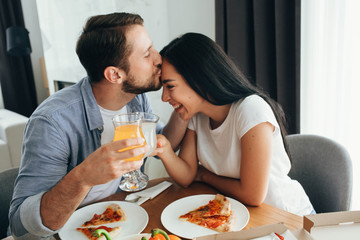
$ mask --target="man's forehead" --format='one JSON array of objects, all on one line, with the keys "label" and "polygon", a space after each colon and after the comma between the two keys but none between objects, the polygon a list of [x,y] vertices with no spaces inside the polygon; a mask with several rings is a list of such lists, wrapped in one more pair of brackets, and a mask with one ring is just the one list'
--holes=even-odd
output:
[{"label": "man's forehead", "polygon": [[147,33],[146,29],[143,26],[139,25],[135,25],[128,29],[126,36],[128,44],[132,46],[134,52],[135,51],[142,51],[144,52],[148,50],[152,45],[152,41]]}]

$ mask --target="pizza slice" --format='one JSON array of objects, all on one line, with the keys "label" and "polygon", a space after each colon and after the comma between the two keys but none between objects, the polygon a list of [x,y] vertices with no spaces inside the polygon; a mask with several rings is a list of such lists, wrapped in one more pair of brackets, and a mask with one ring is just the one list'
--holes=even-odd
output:
[{"label": "pizza slice", "polygon": [[121,227],[120,226],[111,228],[112,227],[100,226],[98,227],[92,227],[80,228],[76,228],[76,230],[84,234],[88,239],[93,240],[106,240],[106,237],[103,235],[99,236],[101,237],[96,237],[92,235],[96,229],[103,229],[107,231],[109,234],[111,238],[115,238],[121,231]]},{"label": "pizza slice", "polygon": [[214,199],[215,200],[210,200],[208,204],[201,206],[196,209],[189,212],[179,217],[180,221],[186,221],[220,232],[230,232],[235,220],[234,215],[231,210],[230,201],[224,196],[220,194],[217,194]]},{"label": "pizza slice", "polygon": [[115,222],[124,221],[126,220],[126,216],[124,212],[118,204],[114,203],[110,205],[106,208],[106,210],[101,214],[94,214],[94,215],[91,220],[85,222],[82,226],[83,227],[101,225],[110,223]]}]

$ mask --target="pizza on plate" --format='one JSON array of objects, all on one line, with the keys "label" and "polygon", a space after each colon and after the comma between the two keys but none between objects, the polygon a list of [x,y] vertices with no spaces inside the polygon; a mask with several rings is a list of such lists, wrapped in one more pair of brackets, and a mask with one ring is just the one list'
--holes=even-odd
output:
[{"label": "pizza on plate", "polygon": [[114,222],[124,221],[126,220],[126,216],[124,212],[118,204],[114,203],[110,205],[106,208],[106,210],[101,214],[97,214],[95,213],[91,220],[85,222],[82,226],[83,227],[94,226],[106,224]]},{"label": "pizza on plate", "polygon": [[96,229],[103,229],[107,231],[109,234],[111,238],[115,238],[121,231],[121,227],[120,226],[111,228],[112,227],[100,226],[98,227],[92,227],[80,228],[76,228],[76,230],[84,234],[88,239],[93,240],[106,240],[106,237],[103,235],[99,236],[101,237],[96,237],[92,235]]},{"label": "pizza on plate", "polygon": [[234,224],[234,220],[235,220],[233,212],[231,210],[230,201],[224,196],[220,194],[216,194],[215,198],[212,200],[210,200],[208,204],[199,207],[179,217],[180,221],[186,221],[220,232],[226,232],[231,231],[231,229]]}]

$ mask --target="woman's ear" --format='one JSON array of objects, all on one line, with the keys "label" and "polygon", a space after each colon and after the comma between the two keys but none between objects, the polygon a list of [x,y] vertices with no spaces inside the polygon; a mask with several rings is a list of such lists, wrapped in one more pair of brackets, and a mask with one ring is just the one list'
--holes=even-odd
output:
[{"label": "woman's ear", "polygon": [[111,83],[116,84],[121,84],[124,79],[125,79],[126,75],[126,74],[123,70],[113,66],[108,66],[110,67],[105,68],[104,72],[104,76],[106,80],[107,80]]}]

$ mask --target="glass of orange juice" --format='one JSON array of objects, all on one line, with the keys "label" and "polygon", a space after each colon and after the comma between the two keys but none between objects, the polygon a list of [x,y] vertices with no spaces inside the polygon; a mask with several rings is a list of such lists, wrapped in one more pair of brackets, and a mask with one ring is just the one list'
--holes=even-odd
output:
[{"label": "glass of orange juice", "polygon": [[[142,124],[142,118],[141,114],[137,112],[137,113],[120,114],[113,117],[113,123],[115,130],[114,137],[113,141],[121,140],[129,138],[135,138],[140,137],[145,139],[141,128]],[[146,187],[148,182],[148,176],[137,170],[135,170],[130,172],[123,175],[123,179],[120,183],[120,189],[127,191],[137,191],[142,189]],[[137,161],[143,159],[145,154],[143,154],[136,156],[124,160],[126,161]],[[125,151],[131,149],[143,146],[146,144],[146,139],[143,145],[133,146],[123,149],[119,150],[119,152]]]}]

